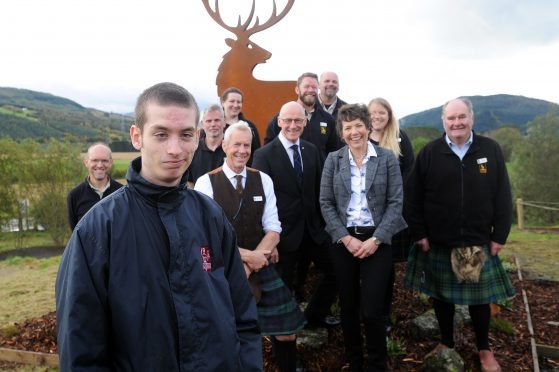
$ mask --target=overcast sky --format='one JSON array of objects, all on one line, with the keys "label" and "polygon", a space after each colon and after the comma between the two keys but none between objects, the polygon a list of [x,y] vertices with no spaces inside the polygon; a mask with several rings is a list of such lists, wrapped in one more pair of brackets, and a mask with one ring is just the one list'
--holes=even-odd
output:
[{"label": "overcast sky", "polygon": [[[549,0],[296,0],[289,14],[276,25],[252,36],[251,40],[272,53],[272,58],[255,69],[255,75],[262,80],[293,80],[303,72],[338,71],[341,84],[340,97],[349,102],[367,102],[378,95],[389,99],[398,117],[442,105],[446,100],[462,95],[513,94],[559,102],[559,1]],[[200,0],[2,0],[0,18],[0,86],[23,88],[51,93],[71,99],[85,106],[113,112],[131,112],[137,95],[150,85],[163,81],[173,81],[189,89],[201,103],[217,102],[215,77],[223,56],[229,49],[223,39],[234,37],[210,18]],[[252,0],[222,0],[220,7],[225,22],[234,23],[239,14],[246,19]],[[264,21],[271,12],[271,0],[256,0],[256,14]],[[278,9],[282,9],[287,0],[277,0]]]}]

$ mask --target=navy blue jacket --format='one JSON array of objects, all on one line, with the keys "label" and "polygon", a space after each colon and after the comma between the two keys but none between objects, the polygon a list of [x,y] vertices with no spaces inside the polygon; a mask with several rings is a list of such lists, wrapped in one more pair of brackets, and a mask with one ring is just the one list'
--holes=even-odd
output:
[{"label": "navy blue jacket", "polygon": [[248,285],[232,228],[219,206],[211,199],[186,187],[186,175],[178,188],[154,186],[139,175],[141,163],[140,158],[132,162],[127,175],[128,184],[94,206],[76,227],[62,258],[56,283],[56,296],[60,371],[91,370],[145,371],[262,371],[261,339],[257,323],[256,306]]}]

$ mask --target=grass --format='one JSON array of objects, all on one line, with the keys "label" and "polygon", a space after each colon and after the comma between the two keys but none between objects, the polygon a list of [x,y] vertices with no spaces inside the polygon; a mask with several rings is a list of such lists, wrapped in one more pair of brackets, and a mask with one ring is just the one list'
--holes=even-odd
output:
[{"label": "grass", "polygon": [[490,329],[493,331],[509,335],[514,335],[515,331],[515,329],[514,324],[510,321],[505,319],[497,318],[492,318],[490,324]]},{"label": "grass", "polygon": [[387,352],[389,357],[391,358],[395,358],[399,356],[404,355],[406,354],[405,347],[405,343],[403,339],[401,338],[395,338],[387,337]]},{"label": "grass", "polygon": [[0,328],[4,329],[11,324],[33,318],[39,317],[55,309],[54,286],[58,267],[60,260],[60,256],[44,259],[37,259],[26,257],[13,257],[0,262],[0,304]]},{"label": "grass", "polygon": [[559,281],[559,233],[555,232],[537,232],[526,230],[518,230],[517,226],[513,226],[507,244],[501,254],[505,257],[512,255],[517,256],[520,262],[520,269],[528,273],[527,279],[538,278],[543,278],[556,281]]},{"label": "grass", "polygon": [[[34,247],[43,246],[52,246],[53,244],[52,238],[44,231],[40,232],[34,231],[24,231],[23,234],[23,244],[22,248]],[[13,232],[7,232],[5,233],[0,233],[0,252],[12,250],[17,246],[16,242],[17,238],[17,233]]]}]

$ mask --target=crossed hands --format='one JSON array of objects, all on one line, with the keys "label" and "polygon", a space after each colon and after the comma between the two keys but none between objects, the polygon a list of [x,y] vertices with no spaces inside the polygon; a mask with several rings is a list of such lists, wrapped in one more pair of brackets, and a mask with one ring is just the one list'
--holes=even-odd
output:
[{"label": "crossed hands", "polygon": [[241,251],[241,255],[247,277],[253,272],[257,272],[261,269],[270,263],[268,262],[277,263],[279,259],[279,255],[276,246],[272,250],[256,249],[252,251],[251,250],[243,249]]},{"label": "crossed hands", "polygon": [[349,235],[346,235],[341,239],[346,248],[354,257],[358,258],[363,259],[372,255],[377,251],[378,247],[375,243],[372,238],[362,241]]}]

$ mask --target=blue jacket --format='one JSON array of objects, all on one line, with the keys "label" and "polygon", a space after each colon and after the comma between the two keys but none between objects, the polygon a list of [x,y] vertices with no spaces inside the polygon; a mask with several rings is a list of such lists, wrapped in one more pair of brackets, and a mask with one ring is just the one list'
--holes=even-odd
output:
[{"label": "blue jacket", "polygon": [[150,371],[262,371],[261,339],[257,323],[256,306],[248,285],[232,228],[219,206],[209,198],[185,187],[186,174],[178,187],[172,188],[153,185],[139,175],[141,162],[139,157],[131,165],[127,174],[128,184],[97,204],[77,225],[62,258],[56,283],[56,296],[60,371],[93,370]]}]

